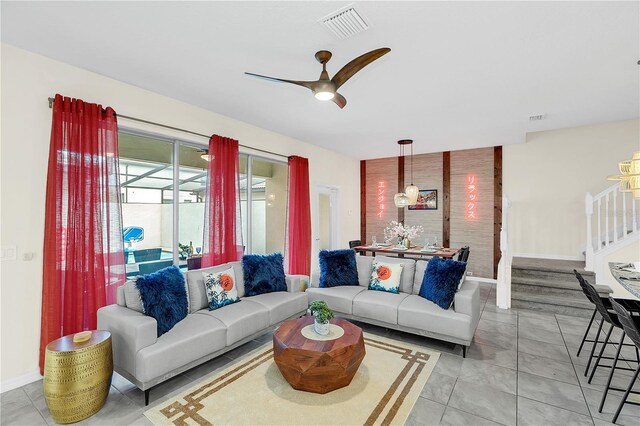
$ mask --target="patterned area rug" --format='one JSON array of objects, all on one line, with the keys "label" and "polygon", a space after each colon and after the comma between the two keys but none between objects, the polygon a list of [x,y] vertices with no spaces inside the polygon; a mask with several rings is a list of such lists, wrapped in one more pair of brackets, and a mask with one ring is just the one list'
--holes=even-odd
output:
[{"label": "patterned area rug", "polygon": [[144,413],[155,425],[327,425],[403,425],[439,358],[439,353],[406,343],[365,333],[365,357],[350,385],[326,394],[318,394],[294,390],[284,379],[273,360],[272,343],[268,343],[249,354],[225,370],[201,382],[177,396],[172,397]]}]

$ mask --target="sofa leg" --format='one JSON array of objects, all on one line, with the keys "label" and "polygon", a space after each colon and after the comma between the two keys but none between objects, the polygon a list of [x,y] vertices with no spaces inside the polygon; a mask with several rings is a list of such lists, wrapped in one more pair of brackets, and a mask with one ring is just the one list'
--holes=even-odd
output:
[{"label": "sofa leg", "polygon": [[149,403],[149,399],[150,389],[146,389],[144,392],[145,398],[145,406],[148,406]]},{"label": "sofa leg", "polygon": [[463,357],[464,358],[466,358],[467,346],[462,345]]}]

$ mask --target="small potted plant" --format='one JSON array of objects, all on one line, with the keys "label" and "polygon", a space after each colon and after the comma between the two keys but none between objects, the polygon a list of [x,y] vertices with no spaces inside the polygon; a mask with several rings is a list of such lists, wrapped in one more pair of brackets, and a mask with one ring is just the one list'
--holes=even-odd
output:
[{"label": "small potted plant", "polygon": [[309,306],[309,310],[314,317],[314,329],[318,334],[323,335],[327,335],[329,332],[329,320],[335,317],[333,312],[324,301],[313,301]]}]

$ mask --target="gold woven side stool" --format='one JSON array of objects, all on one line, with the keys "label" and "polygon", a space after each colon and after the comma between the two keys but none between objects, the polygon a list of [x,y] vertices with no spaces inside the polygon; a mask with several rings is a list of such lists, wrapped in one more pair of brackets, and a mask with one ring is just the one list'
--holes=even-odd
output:
[{"label": "gold woven side stool", "polygon": [[46,348],[44,374],[44,395],[53,419],[58,423],[64,424],[77,422],[87,418],[98,412],[104,405],[110,390],[113,368],[111,334],[106,331],[87,331],[63,337],[48,344]]}]

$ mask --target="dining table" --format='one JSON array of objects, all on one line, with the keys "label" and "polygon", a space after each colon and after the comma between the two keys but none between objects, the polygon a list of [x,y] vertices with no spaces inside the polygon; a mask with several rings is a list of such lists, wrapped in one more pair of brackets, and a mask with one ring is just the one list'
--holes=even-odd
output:
[{"label": "dining table", "polygon": [[377,244],[375,245],[363,245],[352,247],[355,251],[363,255],[371,252],[374,257],[378,254],[383,254],[385,255],[394,254],[401,258],[408,256],[412,258],[416,257],[421,258],[438,256],[447,259],[451,259],[461,250],[457,248],[434,247],[412,246],[409,248],[402,248],[389,244]]}]

